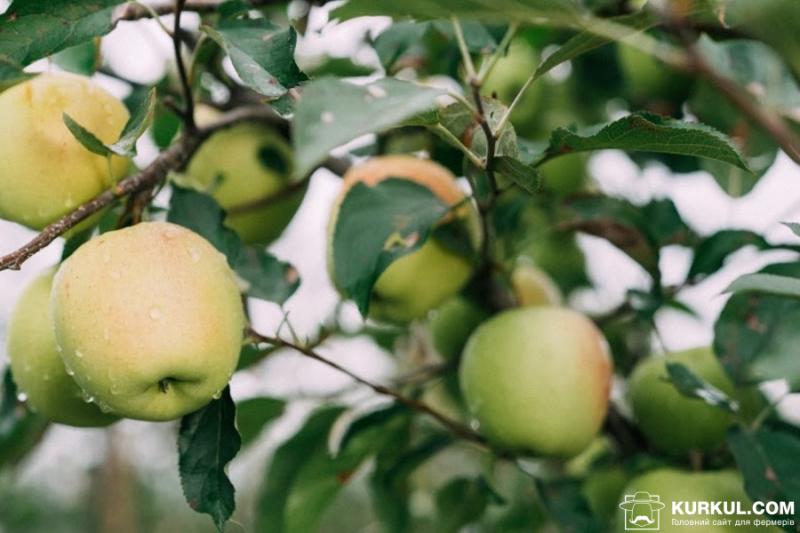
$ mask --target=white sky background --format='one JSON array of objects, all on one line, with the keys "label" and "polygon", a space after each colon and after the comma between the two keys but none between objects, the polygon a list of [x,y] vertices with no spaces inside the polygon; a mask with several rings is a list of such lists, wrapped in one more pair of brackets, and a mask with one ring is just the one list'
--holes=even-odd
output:
[{"label": "white sky background", "polygon": [[[653,198],[671,197],[685,220],[703,235],[725,228],[744,228],[764,232],[771,241],[791,241],[797,238],[779,222],[800,220],[800,168],[783,155],[749,195],[740,199],[730,199],[709,175],[701,172],[673,177],[665,168],[654,166],[641,171],[622,153],[610,151],[597,154],[591,161],[591,172],[600,189],[609,194],[626,197],[641,203]],[[338,190],[339,179],[322,169],[314,177],[303,206],[282,238],[271,248],[275,254],[300,268],[302,287],[286,306],[293,326],[301,335],[310,334],[330,313],[338,298],[327,278],[325,266],[325,229],[329,209]],[[713,323],[726,298],[720,293],[740,274],[757,270],[766,263],[795,257],[787,252],[759,253],[750,248],[737,253],[724,269],[700,285],[682,292],[680,297],[700,313],[699,320],[667,310],[657,316],[660,335],[669,350],[711,343]],[[51,430],[46,439],[26,465],[20,482],[41,485],[67,499],[77,497],[76,485],[59,481],[84,479],[89,466],[103,459],[101,431],[58,427]],[[279,354],[249,373],[235,377],[232,389],[235,397],[330,393],[350,383],[345,377],[319,364],[291,354]],[[103,40],[103,53],[109,65],[121,75],[145,83],[160,80],[171,59],[171,43],[152,20],[122,24]],[[626,256],[601,239],[582,237],[580,242],[589,255],[590,274],[597,288],[579,295],[573,303],[588,309],[607,308],[621,301],[627,288],[647,286],[646,274]],[[115,426],[124,437],[125,447],[144,475],[173,497],[180,498],[174,451],[175,425],[125,421]],[[358,61],[378,64],[373,52],[360,41],[365,31],[376,32],[387,24],[387,19],[375,18],[354,21],[329,27],[321,10],[311,21],[311,31],[297,45],[299,64],[321,54],[356,56]],[[63,242],[57,242],[28,261],[20,272],[0,271],[0,362],[5,360],[6,321],[17,297],[30,280],[58,260]],[[322,351],[362,373],[379,380],[390,373],[395,362],[365,339],[332,342]],[[234,461],[231,474],[238,489],[256,485],[262,477],[265,451],[275,446],[277,436],[286,436],[305,407],[295,406],[288,421],[269,430],[272,436]],[[661,265],[666,283],[679,282],[688,270],[692,254],[674,246],[664,252]],[[14,224],[0,221],[0,255],[13,250],[34,236],[34,232]],[[255,326],[263,332],[273,332],[282,314],[272,303],[253,304]],[[137,163],[142,164],[154,156],[154,147],[143,139]],[[101,79],[109,88],[122,96],[119,85]],[[46,62],[39,62],[34,68],[42,70],[54,68]],[[187,15],[187,26],[198,24],[196,18]],[[0,0],[0,12],[8,4]]]}]

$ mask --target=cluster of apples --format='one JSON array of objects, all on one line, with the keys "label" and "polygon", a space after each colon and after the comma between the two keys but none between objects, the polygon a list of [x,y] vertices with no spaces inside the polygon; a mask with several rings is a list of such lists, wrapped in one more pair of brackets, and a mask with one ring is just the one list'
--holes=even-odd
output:
[{"label": "cluster of apples", "polygon": [[[236,279],[224,256],[200,235],[174,224],[155,221],[104,233],[86,242],[63,263],[36,279],[23,293],[13,313],[8,330],[8,350],[15,382],[31,407],[54,422],[83,427],[104,426],[122,417],[157,421],[174,419],[198,409],[221,394],[237,365],[246,322]],[[106,159],[85,149],[67,129],[62,119],[65,112],[107,144],[114,142],[130,116],[122,102],[87,78],[63,73],[42,74],[0,93],[0,123],[14,126],[0,128],[0,217],[39,230],[113,185],[131,170],[130,160],[116,156]],[[235,209],[290,186],[292,151],[280,135],[262,124],[243,123],[215,133],[196,153],[186,171],[185,182],[214,196],[223,207]],[[285,228],[302,199],[303,188],[294,188],[280,201],[237,211],[225,220],[247,243],[272,242]],[[91,227],[96,218],[78,226],[78,230]]]}]

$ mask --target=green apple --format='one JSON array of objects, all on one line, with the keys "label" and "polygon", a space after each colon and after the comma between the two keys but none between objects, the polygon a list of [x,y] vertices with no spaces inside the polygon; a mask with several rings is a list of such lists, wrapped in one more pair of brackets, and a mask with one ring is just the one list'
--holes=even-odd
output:
[{"label": "green apple", "polygon": [[[278,238],[293,217],[303,199],[306,187],[298,185],[291,177],[293,165],[291,148],[280,134],[268,126],[258,123],[242,123],[217,132],[201,146],[188,165],[185,178],[193,187],[209,192],[228,213],[225,224],[238,233],[245,243],[267,244]],[[277,198],[268,204],[257,206],[257,202],[272,197]]]},{"label": "green apple", "polygon": [[[473,259],[470,255],[454,250],[435,236],[431,236],[419,249],[396,260],[380,275],[373,288],[369,316],[380,321],[403,323],[422,318],[460,290],[472,275]],[[373,158],[366,162],[350,169],[344,177],[343,188],[333,208],[328,228],[329,241],[328,258],[328,267],[331,279],[336,280],[333,257],[333,236],[339,213],[339,208],[350,188],[357,183],[373,186],[388,178],[408,179],[431,190],[441,201],[448,205],[463,204],[449,215],[449,219],[466,224],[469,235],[469,248],[476,250],[480,244],[481,234],[477,212],[471,203],[464,203],[464,194],[449,171],[435,162],[406,155],[392,155]]]},{"label": "green apple", "polygon": [[429,325],[433,346],[442,357],[448,360],[456,358],[460,355],[469,337],[477,326],[488,317],[488,313],[476,304],[461,296],[457,296],[448,300],[433,313]]},{"label": "green apple", "polygon": [[521,306],[554,305],[562,304],[563,297],[560,290],[551,277],[530,261],[521,259],[514,268],[511,275],[511,283],[516,302]]},{"label": "green apple", "polygon": [[[532,259],[537,266],[550,275],[562,291],[566,294],[577,287],[588,285],[586,269],[586,258],[578,244],[574,233],[560,232],[547,229],[538,233],[523,250],[522,254]],[[526,227],[536,227],[528,225]]]},{"label": "green apple", "polygon": [[621,466],[609,466],[598,469],[590,474],[582,483],[582,492],[594,514],[604,520],[610,522],[616,515],[623,491],[629,480],[629,476]]},{"label": "green apple", "polygon": [[[628,504],[620,503],[629,508],[627,529],[625,510],[619,507],[616,512],[615,530],[620,532],[632,530],[631,520],[643,515],[647,518],[637,520],[639,526],[651,520],[661,522],[650,524],[651,530],[656,530],[655,526],[659,524],[661,533],[683,533],[687,531],[701,531],[705,533],[741,533],[753,531],[772,532],[777,529],[751,526],[735,526],[736,515],[673,514],[672,502],[741,502],[742,509],[749,510],[750,502],[743,488],[743,484],[740,474],[733,470],[691,472],[670,468],[661,468],[648,472],[633,479],[623,490],[624,499],[631,500]],[[690,527],[671,523],[673,519],[709,519],[709,524],[697,527]],[[649,495],[657,496],[661,502],[654,507],[647,503],[635,504],[636,500],[644,503]],[[714,519],[722,520],[726,518],[731,519],[731,525],[713,524]]]},{"label": "green apple", "polygon": [[604,338],[592,322],[578,312],[562,307],[522,307],[502,312],[479,326],[468,342],[463,354],[459,375],[463,395],[483,434],[504,448],[546,456],[572,457],[585,449],[598,433],[608,409],[612,364]]},{"label": "green apple", "polygon": [[74,137],[64,124],[63,115],[67,114],[105,143],[115,142],[128,119],[129,114],[123,103],[87,78],[65,73],[39,75],[0,93],[0,161],[0,217],[36,229],[41,229],[110,187],[130,169],[129,159],[113,156],[108,160],[87,150]]},{"label": "green apple", "polygon": [[[539,62],[538,55],[528,42],[520,38],[511,42],[507,54],[498,60],[484,84],[482,88],[483,95],[494,96],[506,106],[510,105],[528,79],[538,66]],[[533,83],[528,88],[512,112],[511,120],[514,125],[522,127],[535,122],[542,113],[541,103],[542,97],[542,83]]]},{"label": "green apple", "polygon": [[718,448],[724,441],[726,431],[731,422],[730,415],[721,409],[709,405],[701,400],[684,396],[667,379],[666,361],[684,365],[696,375],[728,395],[734,395],[734,387],[710,348],[697,348],[659,357],[651,357],[639,363],[630,376],[629,385],[629,397],[638,426],[654,447],[669,454],[680,455],[693,451],[708,451]]},{"label": "green apple", "polygon": [[105,426],[117,420],[115,416],[101,412],[97,405],[85,401],[82,391],[66,371],[58,350],[53,329],[52,319],[48,311],[54,272],[49,272],[34,280],[23,292],[12,314],[8,329],[7,349],[15,382],[20,392],[26,394],[28,405],[35,411],[54,422],[81,427],[92,427]]},{"label": "green apple", "polygon": [[236,280],[224,256],[202,237],[180,226],[163,222],[148,222],[104,234],[84,244],[64,262],[55,277],[51,300],[56,336],[64,363],[82,389],[101,406],[125,417],[154,421],[175,419],[200,408],[219,395],[228,382],[237,365],[245,324],[245,319]]},{"label": "green apple", "polygon": [[617,48],[617,57],[631,98],[640,102],[651,102],[680,100],[686,97],[691,87],[691,78],[662,62],[652,55],[634,46],[620,43]]},{"label": "green apple", "polygon": [[554,158],[539,167],[540,174],[543,188],[559,197],[565,197],[583,191],[586,187],[589,177],[587,171],[587,162],[588,158],[586,154],[578,152]]}]

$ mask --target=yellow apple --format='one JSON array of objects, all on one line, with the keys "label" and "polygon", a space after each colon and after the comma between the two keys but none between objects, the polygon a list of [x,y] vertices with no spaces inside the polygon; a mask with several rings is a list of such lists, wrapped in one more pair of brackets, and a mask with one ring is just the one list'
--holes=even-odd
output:
[{"label": "yellow apple", "polygon": [[[473,257],[468,257],[449,248],[435,236],[431,236],[419,249],[396,260],[380,275],[373,288],[369,316],[377,320],[402,323],[421,318],[459,291],[470,277],[473,270]],[[332,211],[328,231],[329,238],[328,265],[332,280],[336,280],[333,258],[333,236],[341,204],[351,187],[358,183],[374,186],[387,178],[407,179],[429,189],[445,204],[452,206],[463,202],[465,196],[457,184],[454,176],[445,168],[434,162],[404,155],[374,157],[366,162],[350,169],[344,177],[343,188]],[[468,225],[472,249],[478,249],[481,237],[476,209],[469,203],[465,203],[460,207],[455,209],[453,215]]]},{"label": "yellow apple", "polygon": [[0,202],[0,217],[37,229],[41,229],[111,186],[130,169],[129,159],[113,156],[110,160],[90,152],[75,139],[63,122],[63,114],[68,114],[104,142],[115,142],[130,116],[123,103],[87,78],[69,74],[43,74],[14,86],[0,94]]},{"label": "yellow apple", "polygon": [[518,305],[523,306],[552,305],[561,305],[563,298],[561,291],[549,275],[537,267],[534,263],[523,258],[514,268],[511,275],[511,282],[515,298]]},{"label": "yellow apple", "polygon": [[545,456],[572,457],[585,449],[598,433],[607,412],[611,382],[612,365],[605,339],[592,322],[579,313],[563,307],[522,307],[503,312],[483,323],[471,336],[463,353],[459,375],[463,395],[483,434],[504,448]]},{"label": "yellow apple", "polygon": [[101,412],[96,404],[86,402],[83,392],[68,374],[58,352],[49,305],[54,272],[48,272],[35,280],[26,288],[16,305],[9,324],[7,348],[15,381],[20,392],[26,394],[28,404],[33,410],[54,422],[81,427],[105,426],[117,420],[115,416]]},{"label": "yellow apple", "polygon": [[[279,237],[291,220],[301,203],[307,187],[298,184],[292,179],[293,160],[291,147],[280,134],[265,124],[255,123],[242,123],[217,132],[201,146],[188,165],[185,178],[193,187],[210,193],[228,213],[225,224],[238,233],[245,243],[267,244]],[[275,198],[267,204],[254,205],[260,201],[270,197]]]},{"label": "yellow apple", "polygon": [[62,349],[62,359],[80,387],[100,405],[126,417],[153,421],[174,419],[200,408],[219,395],[228,382],[237,365],[245,324],[245,319],[235,278],[224,256],[202,237],[180,226],[163,222],[150,222],[103,234],[83,245],[63,263],[55,277],[51,302],[57,341]]},{"label": "yellow apple", "polygon": [[730,415],[721,409],[708,405],[702,400],[684,396],[667,379],[666,362],[681,363],[700,378],[729,395],[734,395],[734,387],[710,348],[697,348],[670,354],[665,357],[651,357],[639,363],[630,376],[629,385],[629,397],[638,426],[654,447],[669,454],[680,455],[693,451],[711,451],[724,443],[726,431],[731,422]]}]

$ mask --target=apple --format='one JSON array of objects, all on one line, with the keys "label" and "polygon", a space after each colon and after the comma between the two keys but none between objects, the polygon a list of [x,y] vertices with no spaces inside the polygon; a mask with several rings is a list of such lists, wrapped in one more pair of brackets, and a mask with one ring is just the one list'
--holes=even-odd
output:
[{"label": "apple", "polygon": [[540,269],[531,261],[521,258],[513,270],[511,276],[511,284],[517,304],[521,306],[554,305],[561,305],[563,298],[561,291],[549,275]]},{"label": "apple", "polygon": [[[64,124],[62,115],[66,113],[104,142],[115,142],[130,116],[123,103],[87,78],[65,73],[40,74],[0,93],[0,213],[0,217],[39,230],[110,187],[130,169],[129,159],[113,156],[108,160],[87,150],[74,137]],[[88,227],[91,223],[84,223],[80,228]]]},{"label": "apple", "polygon": [[97,405],[85,401],[83,392],[67,373],[58,351],[51,317],[48,311],[54,272],[50,271],[35,279],[23,292],[12,314],[8,329],[7,351],[10,359],[12,374],[19,391],[27,396],[27,404],[33,410],[54,422],[79,427],[94,427],[105,426],[117,420],[115,416],[101,412]]},{"label": "apple", "polygon": [[467,405],[479,424],[480,431],[501,447],[546,456],[573,457],[587,447],[599,431],[608,409],[612,370],[612,364],[604,338],[592,322],[578,312],[563,307],[523,307],[502,312],[482,324],[471,336],[464,351],[459,372],[460,384]]},{"label": "apple", "polygon": [[221,393],[236,368],[245,326],[245,318],[235,277],[226,260],[209,242],[188,229],[167,222],[146,222],[128,228],[106,233],[84,244],[62,264],[55,277],[51,302],[57,342],[62,348],[62,359],[80,387],[99,405],[125,417],[157,421],[174,419],[199,409]]},{"label": "apple", "polygon": [[[777,528],[764,528],[752,526],[733,525],[737,516],[727,515],[706,515],[702,514],[688,515],[673,514],[672,502],[741,502],[742,509],[748,509],[751,503],[744,490],[740,474],[733,470],[690,472],[672,468],[660,468],[645,473],[631,480],[623,492],[624,498],[644,501],[646,494],[658,496],[663,509],[657,510],[646,503],[642,504],[629,503],[630,511],[628,518],[636,519],[639,515],[648,517],[638,520],[638,524],[644,526],[645,521],[659,519],[660,533],[681,533],[691,530],[703,531],[703,533],[740,533],[754,531],[775,532]],[[626,528],[625,510],[619,507],[616,512],[615,531],[630,531],[631,527]],[[709,520],[709,524],[697,527],[689,527],[672,523],[673,518],[682,519]],[[731,525],[712,524],[715,519],[731,518]],[[657,511],[660,516],[657,517],[649,511]],[[655,530],[656,524],[650,524],[651,530]]]},{"label": "apple", "polygon": [[608,522],[616,515],[623,491],[629,480],[629,476],[621,466],[607,466],[598,469],[593,472],[583,481],[581,489],[593,514]]},{"label": "apple", "polygon": [[[482,87],[483,94],[487,96],[494,96],[507,107],[511,104],[523,86],[539,65],[538,54],[531,45],[521,37],[512,41],[506,55],[498,60]],[[542,113],[542,83],[533,83],[528,88],[512,112],[511,121],[514,125],[523,128],[535,122]]]},{"label": "apple", "polygon": [[734,395],[734,387],[710,348],[703,347],[670,354],[665,357],[650,357],[637,365],[629,379],[629,398],[637,425],[654,447],[668,454],[681,455],[694,451],[711,451],[723,444],[726,431],[731,422],[730,415],[721,409],[709,405],[701,400],[684,396],[667,379],[666,362],[681,363],[699,377],[728,395]]},{"label": "apple", "polygon": [[461,296],[455,296],[447,301],[434,312],[430,320],[429,327],[433,346],[442,357],[448,360],[456,358],[460,355],[469,337],[477,326],[488,317],[488,313],[476,304]]},{"label": "apple", "polygon": [[587,171],[587,164],[588,158],[586,154],[578,152],[553,158],[540,166],[539,168],[543,189],[550,192],[561,198],[581,192],[585,189],[589,178]]},{"label": "apple", "polygon": [[[293,159],[291,147],[279,133],[265,124],[257,123],[241,123],[213,134],[198,150],[191,160],[183,178],[192,187],[209,193],[229,213],[225,220],[226,225],[237,232],[245,243],[268,244],[278,238],[294,216],[303,199],[306,187],[300,186],[292,178]],[[247,207],[259,201],[277,195],[281,195],[267,205]]]},{"label": "apple", "polygon": [[691,87],[691,78],[661,61],[652,55],[634,46],[620,43],[617,47],[617,58],[631,98],[640,102],[670,102],[685,99]]},{"label": "apple", "polygon": [[[393,261],[379,277],[373,288],[369,316],[380,321],[404,323],[421,318],[459,291],[472,275],[473,267],[473,258],[449,247],[433,234],[420,248]],[[405,155],[391,155],[373,158],[362,164],[352,167],[344,176],[343,187],[331,213],[328,229],[329,240],[328,267],[331,279],[336,282],[333,257],[333,237],[339,213],[339,208],[348,192],[357,182],[372,186],[388,178],[407,179],[428,188],[443,202],[450,206],[462,203],[465,197],[452,174],[438,163]],[[456,220],[466,224],[470,238],[469,247],[473,250],[478,249],[482,237],[477,212],[472,203],[466,203],[452,212]]]}]

